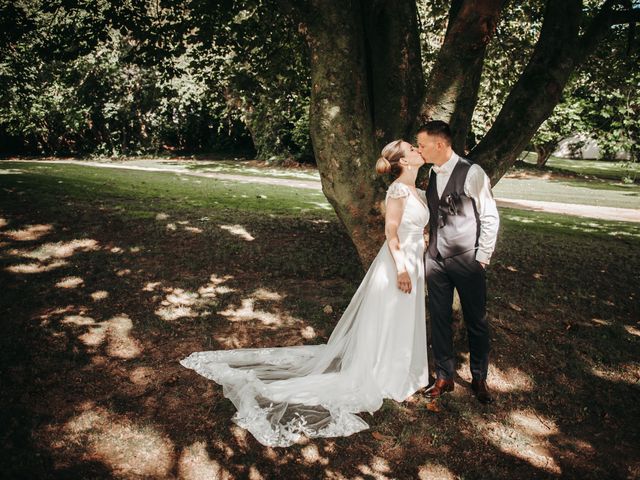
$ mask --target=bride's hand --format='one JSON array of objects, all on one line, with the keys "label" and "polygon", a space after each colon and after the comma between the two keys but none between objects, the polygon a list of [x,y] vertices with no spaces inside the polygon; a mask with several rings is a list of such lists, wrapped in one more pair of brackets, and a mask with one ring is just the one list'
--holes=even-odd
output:
[{"label": "bride's hand", "polygon": [[397,284],[399,289],[405,293],[411,293],[412,286],[411,281],[409,274],[405,271],[406,272],[399,273],[397,276]]}]

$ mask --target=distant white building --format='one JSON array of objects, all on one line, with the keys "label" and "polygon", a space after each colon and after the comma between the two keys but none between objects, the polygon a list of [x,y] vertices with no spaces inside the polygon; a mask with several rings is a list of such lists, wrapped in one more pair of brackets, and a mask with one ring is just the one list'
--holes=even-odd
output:
[{"label": "distant white building", "polygon": [[[553,152],[553,156],[564,158],[576,158],[596,160],[601,158],[600,148],[599,147],[596,140],[590,138],[583,134],[578,134],[573,136],[563,139],[559,144],[557,149]],[[629,152],[619,152],[615,155],[617,159],[625,160],[629,159]]]}]

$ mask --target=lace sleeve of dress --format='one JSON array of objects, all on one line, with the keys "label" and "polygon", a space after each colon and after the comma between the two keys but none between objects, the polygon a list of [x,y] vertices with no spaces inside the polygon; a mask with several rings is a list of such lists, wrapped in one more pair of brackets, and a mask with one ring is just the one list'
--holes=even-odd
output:
[{"label": "lace sleeve of dress", "polygon": [[386,198],[401,198],[406,197],[410,195],[410,191],[408,187],[401,183],[397,182],[391,184],[387,191]]}]

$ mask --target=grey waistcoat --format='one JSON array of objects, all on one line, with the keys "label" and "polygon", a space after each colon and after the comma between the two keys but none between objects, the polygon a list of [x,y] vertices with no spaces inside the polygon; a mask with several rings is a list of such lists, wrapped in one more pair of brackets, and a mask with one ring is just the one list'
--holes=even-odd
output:
[{"label": "grey waistcoat", "polygon": [[459,158],[443,191],[441,198],[438,198],[436,179],[436,174],[432,169],[426,194],[430,213],[429,228],[429,241],[428,252],[431,257],[436,258],[438,253],[445,259],[477,248],[480,231],[480,223],[475,202],[464,193],[464,185],[471,164],[468,160]]}]

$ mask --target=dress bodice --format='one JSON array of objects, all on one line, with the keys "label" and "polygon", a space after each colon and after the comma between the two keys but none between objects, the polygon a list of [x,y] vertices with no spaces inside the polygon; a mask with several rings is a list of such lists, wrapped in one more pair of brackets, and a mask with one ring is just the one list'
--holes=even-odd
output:
[{"label": "dress bodice", "polygon": [[385,203],[390,198],[407,198],[402,218],[398,230],[398,234],[401,241],[408,236],[418,235],[422,235],[426,226],[429,221],[429,211],[427,206],[426,191],[417,188],[419,199],[405,184],[398,182],[393,182],[387,191]]}]

